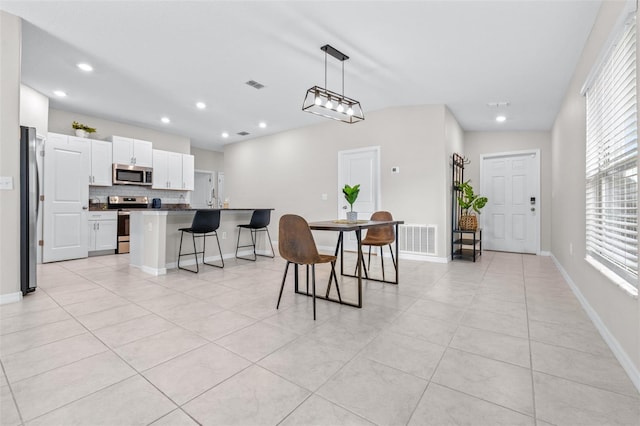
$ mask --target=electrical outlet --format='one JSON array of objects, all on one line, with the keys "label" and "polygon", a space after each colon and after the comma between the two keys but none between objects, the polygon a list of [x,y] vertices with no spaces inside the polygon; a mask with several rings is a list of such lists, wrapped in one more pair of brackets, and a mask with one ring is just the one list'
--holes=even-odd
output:
[{"label": "electrical outlet", "polygon": [[222,239],[227,239],[227,234],[226,232],[222,232]]},{"label": "electrical outlet", "polygon": [[321,200],[326,201],[328,198],[328,194],[324,193],[322,193],[321,196]]}]

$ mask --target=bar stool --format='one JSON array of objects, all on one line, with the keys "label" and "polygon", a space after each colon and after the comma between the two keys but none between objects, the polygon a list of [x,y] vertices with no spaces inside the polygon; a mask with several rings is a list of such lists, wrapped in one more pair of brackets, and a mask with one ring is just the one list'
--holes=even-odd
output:
[{"label": "bar stool", "polygon": [[[220,223],[220,210],[197,210],[194,217],[190,228],[180,228],[181,234],[180,245],[178,259],[178,268],[192,272],[199,273],[198,258],[197,254],[202,254],[203,260],[203,264],[220,268],[224,268],[224,262],[217,233]],[[205,262],[206,240],[206,236],[215,236],[217,243],[221,259],[221,265],[214,264]],[[185,232],[192,234],[194,252],[182,254],[182,247],[183,237]],[[194,255],[196,263],[196,271],[179,266],[181,257]],[[197,252],[195,238],[203,238],[203,250]]]},{"label": "bar stool", "polygon": [[[374,246],[380,247],[380,256],[382,267],[382,271],[383,281],[385,278],[384,265],[383,246],[389,245],[389,247],[394,268],[398,268],[394,256],[392,244],[395,240],[395,233],[392,225],[387,226],[375,227],[369,229],[365,237],[361,242],[361,246],[369,245],[367,266],[364,265],[364,257],[362,257],[362,262],[366,277],[368,277],[368,270],[370,269],[371,253],[371,247]],[[393,218],[390,212],[384,211],[378,211],[373,213],[370,220],[373,221],[392,221]]]},{"label": "bar stool", "polygon": [[305,219],[296,215],[288,214],[282,216],[279,223],[279,251],[281,257],[287,260],[277,305],[278,310],[281,299],[288,270],[290,264],[312,266],[312,284],[313,312],[314,320],[316,320],[315,265],[322,263],[331,263],[331,274],[325,298],[328,298],[331,287],[332,280],[335,280],[338,297],[340,302],[342,302],[335,269],[335,265],[337,257],[333,255],[329,255],[319,254],[311,231]]},{"label": "bar stool", "polygon": [[[259,256],[274,258],[275,254],[271,241],[268,226],[270,222],[270,217],[271,209],[256,209],[253,213],[249,224],[244,224],[238,225],[238,236],[236,252],[236,258],[247,260],[255,261],[258,255]],[[256,250],[257,232],[264,232],[265,230],[267,234],[267,238],[271,247],[272,255],[268,255],[256,254]],[[252,244],[240,246],[241,229],[250,229]],[[239,248],[244,248],[246,247],[253,247],[253,258],[250,258],[238,256],[238,252]]]}]

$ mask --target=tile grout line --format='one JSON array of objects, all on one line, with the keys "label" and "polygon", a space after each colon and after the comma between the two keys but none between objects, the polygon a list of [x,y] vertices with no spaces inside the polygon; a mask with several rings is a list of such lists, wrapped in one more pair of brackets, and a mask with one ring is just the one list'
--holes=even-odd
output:
[{"label": "tile grout line", "polygon": [[527,285],[527,280],[525,275],[524,256],[522,259],[524,292],[525,300],[526,315],[529,352],[530,370],[531,383],[532,397],[533,411],[534,425],[538,425],[538,420],[536,408],[536,398],[534,380],[534,374],[533,361],[531,339],[530,323],[529,314],[528,298]]},{"label": "tile grout line", "polygon": [[1,368],[4,375],[7,386],[9,389],[10,394],[20,421],[20,424],[23,425],[25,424],[22,414],[22,413],[17,403],[17,401],[14,394],[13,387],[12,387],[5,370],[4,364],[1,359],[0,362],[0,368]]}]

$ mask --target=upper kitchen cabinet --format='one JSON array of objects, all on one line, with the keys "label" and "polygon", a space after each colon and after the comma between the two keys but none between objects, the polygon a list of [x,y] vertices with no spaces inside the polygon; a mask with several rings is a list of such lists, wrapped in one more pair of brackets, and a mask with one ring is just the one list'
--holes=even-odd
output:
[{"label": "upper kitchen cabinet", "polygon": [[179,190],[183,188],[182,154],[178,153],[160,150],[153,150],[153,183],[152,188],[157,189],[170,189]]},{"label": "upper kitchen cabinet", "polygon": [[153,184],[152,188],[157,189],[190,190],[194,190],[194,156],[186,154],[160,150],[153,150]]},{"label": "upper kitchen cabinet", "polygon": [[91,156],[90,185],[95,186],[112,186],[112,143],[104,141],[91,140]]},{"label": "upper kitchen cabinet", "polygon": [[182,154],[182,174],[183,184],[182,189],[187,190],[194,190],[194,155]]},{"label": "upper kitchen cabinet", "polygon": [[112,136],[107,139],[113,143],[113,163],[134,165],[142,167],[152,167],[153,161],[153,151],[151,142],[131,138],[116,136]]}]

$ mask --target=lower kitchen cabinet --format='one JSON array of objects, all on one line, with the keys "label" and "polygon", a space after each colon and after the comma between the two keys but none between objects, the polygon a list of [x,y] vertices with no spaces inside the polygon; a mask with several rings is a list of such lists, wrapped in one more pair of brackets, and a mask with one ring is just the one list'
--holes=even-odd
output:
[{"label": "lower kitchen cabinet", "polygon": [[88,251],[115,250],[117,246],[117,211],[105,211],[95,212],[91,211],[88,215],[89,244]]}]

